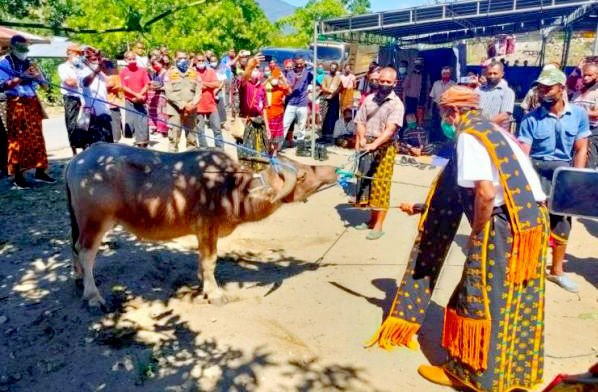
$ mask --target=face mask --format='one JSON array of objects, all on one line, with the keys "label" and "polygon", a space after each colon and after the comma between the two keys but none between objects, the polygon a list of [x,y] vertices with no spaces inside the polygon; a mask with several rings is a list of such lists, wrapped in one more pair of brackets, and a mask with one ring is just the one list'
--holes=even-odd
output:
[{"label": "face mask", "polygon": [[203,70],[207,67],[206,66],[205,62],[198,62],[197,64],[197,68],[201,70]]},{"label": "face mask", "polygon": [[160,67],[162,66],[158,64],[154,64],[152,67],[155,71],[160,71],[162,67]]},{"label": "face mask", "polygon": [[71,61],[73,65],[77,66],[75,67],[80,67],[82,65],[82,61],[80,56],[74,56]]},{"label": "face mask", "polygon": [[212,62],[211,61],[210,66],[215,69],[216,67],[217,69],[218,63],[216,62]]},{"label": "face mask", "polygon": [[264,74],[267,78],[268,77],[271,75],[271,71],[265,71]]},{"label": "face mask", "polygon": [[553,106],[557,101],[558,100],[556,97],[552,96],[543,96],[542,98],[542,102],[541,102],[544,107],[549,108]]},{"label": "face mask", "polygon": [[318,68],[317,73],[320,75],[326,74],[324,73],[326,72],[325,69],[321,68]]},{"label": "face mask", "polygon": [[273,86],[277,86],[279,84],[279,80],[277,79],[273,79],[272,78],[271,83]]},{"label": "face mask", "polygon": [[131,68],[137,68],[137,61],[132,61],[128,62],[128,67]]},{"label": "face mask", "polygon": [[494,86],[498,84],[500,80],[499,78],[487,78],[487,83]]},{"label": "face mask", "polygon": [[28,56],[28,51],[16,51],[16,50],[13,52],[16,58],[22,61],[26,60]]},{"label": "face mask", "polygon": [[413,121],[414,122],[408,122],[407,125],[407,129],[413,129],[417,128],[417,122]]},{"label": "face mask", "polygon": [[372,82],[370,85],[371,91],[372,93],[376,93],[378,91],[379,87],[379,83],[377,82]]},{"label": "face mask", "polygon": [[455,126],[444,121],[442,121],[441,126],[443,133],[449,140],[453,140],[454,139],[456,135],[456,131]]},{"label": "face mask", "polygon": [[96,70],[98,69],[99,65],[98,63],[91,63],[90,66],[91,69],[95,71]]},{"label": "face mask", "polygon": [[254,80],[257,80],[259,77],[260,76],[260,72],[256,70],[253,70],[251,74],[251,78]]},{"label": "face mask", "polygon": [[177,60],[176,65],[179,70],[183,73],[187,72],[189,65],[187,60],[185,59],[179,59],[181,60]]},{"label": "face mask", "polygon": [[336,68],[332,68],[331,67],[330,72],[332,75],[336,74]]},{"label": "face mask", "polygon": [[398,69],[400,74],[403,75],[407,72],[407,68],[405,67],[399,67],[399,69]]},{"label": "face mask", "polygon": [[594,80],[587,83],[584,82],[584,86],[587,88],[589,88],[595,85],[597,81],[595,80]]},{"label": "face mask", "polygon": [[387,97],[393,90],[393,86],[384,85],[380,85],[377,90],[373,101],[379,105],[382,104]]}]

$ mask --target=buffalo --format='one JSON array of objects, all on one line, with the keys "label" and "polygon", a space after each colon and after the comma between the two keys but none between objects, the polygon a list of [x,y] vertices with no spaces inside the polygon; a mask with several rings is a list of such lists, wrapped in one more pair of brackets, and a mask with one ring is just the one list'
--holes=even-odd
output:
[{"label": "buffalo", "polygon": [[218,285],[214,275],[217,258],[217,240],[233,232],[238,225],[263,219],[270,215],[284,203],[303,201],[322,187],[337,181],[335,167],[306,165],[281,157],[280,164],[272,165],[258,173],[243,166],[221,151],[203,149],[179,153],[158,152],[119,144],[98,143],[73,158],[65,170],[65,176],[72,231],[73,266],[75,277],[83,280],[83,298],[89,301],[89,306],[103,306],[105,302],[95,284],[93,272],[96,254],[106,232],[118,224],[142,239],[153,241],[164,241],[191,234],[197,236],[199,253],[198,278],[203,282],[203,293],[210,303],[220,305],[230,301]]}]

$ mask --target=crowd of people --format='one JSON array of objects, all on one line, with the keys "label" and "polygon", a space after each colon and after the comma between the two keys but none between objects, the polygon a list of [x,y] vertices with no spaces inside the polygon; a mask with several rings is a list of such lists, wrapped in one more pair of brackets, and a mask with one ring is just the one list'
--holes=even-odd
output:
[{"label": "crowd of people", "polygon": [[[568,79],[555,63],[545,66],[521,105],[527,114],[519,121],[515,121],[515,95],[505,78],[502,62],[487,63],[481,75],[470,74],[456,82],[451,67],[442,67],[439,80],[430,83],[422,58],[401,61],[398,69],[373,63],[365,76],[358,79],[349,66],[333,63],[318,64],[315,71],[303,57],[285,60],[281,67],[274,59],[268,61],[259,53],[232,50],[220,59],[212,52],[193,53],[161,47],[146,56],[143,44],[138,43],[124,54],[124,66],[105,58],[95,48],[69,45],[67,61],[59,68],[69,140],[74,153],[98,141],[117,142],[123,137],[133,137],[137,147],[148,148],[150,132],[168,137],[170,152],[179,151],[181,133],[185,132],[187,148],[207,147],[205,126],[213,130],[215,150],[224,148],[222,132],[227,116],[243,124],[238,158],[256,170],[268,164],[258,154],[277,155],[291,131],[297,145],[309,139],[306,129],[311,114],[315,115],[319,141],[355,149],[360,157],[355,205],[371,210],[370,219],[354,228],[368,231],[367,238],[376,241],[384,236],[383,225],[389,206],[392,175],[397,151],[413,155],[445,153],[448,162],[423,204],[402,203],[399,208],[409,214],[422,213],[409,263],[390,312],[371,342],[385,348],[400,345],[418,347],[413,338],[421,326],[441,268],[463,215],[470,221],[471,228],[463,277],[448,305],[444,318],[443,343],[450,356],[445,366],[421,366],[420,375],[438,384],[488,391],[502,391],[533,387],[542,381],[544,278],[568,291],[577,292],[577,284],[564,273],[564,259],[571,226],[571,217],[547,213],[546,204],[555,170],[560,167],[596,168],[598,156],[598,65],[584,62]],[[36,180],[54,182],[46,173],[48,162],[41,126],[43,111],[34,89],[49,85],[45,77],[27,57],[27,42],[23,37],[14,36],[9,54],[0,61],[0,88],[6,96],[6,168],[19,188],[29,187],[22,172],[34,168]],[[546,248],[552,247],[552,265],[546,273]],[[315,77],[317,92],[311,91]]]}]

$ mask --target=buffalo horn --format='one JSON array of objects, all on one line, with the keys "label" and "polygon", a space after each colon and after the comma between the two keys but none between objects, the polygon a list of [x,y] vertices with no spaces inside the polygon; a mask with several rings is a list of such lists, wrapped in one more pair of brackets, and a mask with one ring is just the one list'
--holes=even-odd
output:
[{"label": "buffalo horn", "polygon": [[294,189],[296,185],[297,179],[296,172],[286,167],[282,166],[280,169],[280,173],[283,178],[283,186],[282,188],[275,197],[272,202],[275,203],[283,199],[291,193]]}]

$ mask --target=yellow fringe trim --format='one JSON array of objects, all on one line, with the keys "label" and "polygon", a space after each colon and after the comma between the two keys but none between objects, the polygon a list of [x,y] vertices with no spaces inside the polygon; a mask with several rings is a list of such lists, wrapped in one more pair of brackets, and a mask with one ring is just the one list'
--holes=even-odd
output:
[{"label": "yellow fringe trim", "polygon": [[491,320],[485,319],[473,319],[459,316],[454,309],[447,308],[445,312],[444,325],[442,337],[442,346],[447,349],[450,355],[458,359],[463,363],[468,365],[477,371],[486,369],[489,351],[491,327]]},{"label": "yellow fringe trim", "polygon": [[420,327],[418,323],[409,322],[393,316],[389,316],[382,324],[370,341],[366,343],[367,348],[376,344],[381,348],[385,350],[391,350],[397,346],[407,346]]},{"label": "yellow fringe trim", "polygon": [[528,280],[538,278],[538,264],[540,260],[542,249],[544,233],[544,228],[541,224],[537,226],[526,230],[515,231],[513,235],[513,244],[511,257],[509,261],[508,274],[508,281],[512,283],[520,284]]}]

